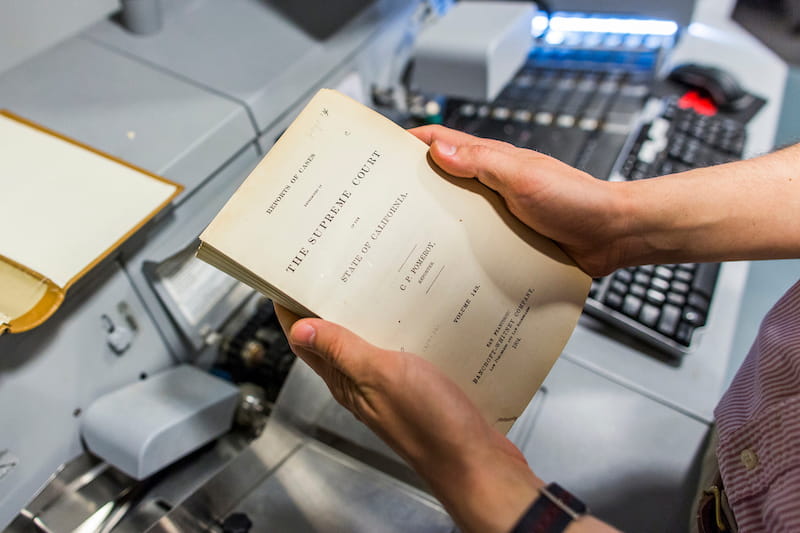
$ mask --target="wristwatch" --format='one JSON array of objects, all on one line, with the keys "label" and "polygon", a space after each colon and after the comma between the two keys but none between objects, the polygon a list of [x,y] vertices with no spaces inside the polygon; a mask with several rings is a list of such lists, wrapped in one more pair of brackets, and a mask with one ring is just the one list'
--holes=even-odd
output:
[{"label": "wristwatch", "polygon": [[570,522],[579,518],[588,512],[587,506],[579,499],[556,483],[551,483],[539,489],[540,497],[535,500],[510,533],[561,533],[566,529]]}]

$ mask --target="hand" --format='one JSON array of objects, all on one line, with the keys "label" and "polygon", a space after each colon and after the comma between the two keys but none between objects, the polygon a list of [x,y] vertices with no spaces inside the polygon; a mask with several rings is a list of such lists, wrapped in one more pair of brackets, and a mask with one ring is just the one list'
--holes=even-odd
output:
[{"label": "hand", "polygon": [[795,215],[800,208],[800,181],[797,176],[800,159],[800,144],[758,158],[688,171],[658,178],[620,183],[602,181],[546,155],[498,141],[483,139],[439,126],[424,126],[409,131],[429,145],[431,157],[443,170],[456,177],[476,178],[502,196],[512,213],[536,231],[552,239],[587,273],[595,277],[607,274],[621,267],[645,264],[793,258],[800,256],[800,220]]},{"label": "hand", "polygon": [[383,350],[372,345],[344,328],[320,319],[302,319],[276,304],[277,315],[295,353],[323,378],[336,400],[349,410],[388,444],[418,472],[463,531],[509,531],[537,495],[537,488],[544,484],[532,472],[520,451],[503,435],[492,428],[460,388],[433,365],[413,354]]},{"label": "hand", "polygon": [[456,177],[475,178],[496,191],[504,198],[511,212],[531,228],[557,242],[562,248],[584,271],[593,276],[605,275],[626,263],[626,219],[621,216],[623,197],[614,184],[596,179],[553,158],[532,150],[517,148],[505,142],[479,138],[439,126],[423,126],[409,131],[431,147],[430,152],[433,159],[443,170]]}]

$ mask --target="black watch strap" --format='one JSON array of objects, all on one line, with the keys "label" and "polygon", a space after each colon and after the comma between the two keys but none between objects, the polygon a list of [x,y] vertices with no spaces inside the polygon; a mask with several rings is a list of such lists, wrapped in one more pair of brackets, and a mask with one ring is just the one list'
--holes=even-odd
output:
[{"label": "black watch strap", "polygon": [[587,506],[575,496],[555,483],[551,483],[545,487],[539,489],[540,495],[528,509],[510,533],[560,533],[564,531],[571,521],[587,513]]}]

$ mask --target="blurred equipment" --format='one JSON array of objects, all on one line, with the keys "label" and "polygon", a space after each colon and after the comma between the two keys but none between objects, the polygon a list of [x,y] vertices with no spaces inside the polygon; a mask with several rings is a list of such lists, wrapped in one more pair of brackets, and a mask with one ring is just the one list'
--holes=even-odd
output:
[{"label": "blurred equipment", "polygon": [[420,34],[414,48],[413,85],[421,91],[487,101],[493,100],[521,65],[530,50],[532,42],[530,28],[535,9],[533,4],[516,2],[473,1],[457,3],[444,18],[440,19]]},{"label": "blurred equipment", "polygon": [[[65,531],[96,532],[255,531],[452,532],[453,521],[399,456],[334,400],[320,378],[291,354],[269,300],[194,257],[198,236],[309,99],[321,86],[337,89],[407,126],[438,123],[547,153],[605,180],[638,180],[769,151],[781,101],[785,65],[729,19],[732,0],[550,0],[538,3],[436,0],[301,0],[89,0],[73,3],[31,0],[3,3],[0,12],[0,107],[181,185],[183,189],[159,215],[76,282],[56,314],[32,331],[0,336],[0,526],[9,533]],[[734,336],[749,308],[744,299],[748,262],[714,265],[653,265],[617,272],[596,281],[579,324],[544,385],[509,433],[538,475],[576,489],[596,515],[627,531],[674,531],[684,528],[701,450],[734,360]],[[670,68],[684,63],[712,64],[732,74],[746,92],[757,86],[765,98],[742,110],[720,109],[708,96],[666,78]]]},{"label": "blurred equipment", "polygon": [[709,95],[716,105],[723,109],[743,109],[752,103],[753,96],[746,92],[733,75],[723,69],[707,65],[701,65],[693,63],[684,63],[673,68],[669,74],[669,79],[692,88],[697,88]]},{"label": "blurred equipment", "polygon": [[[444,105],[443,123],[451,127],[545,153],[602,179],[632,181],[741,159],[746,139],[745,123],[751,116],[708,116],[716,113],[663,84],[657,74],[663,60],[677,43],[679,26],[673,21],[591,14],[541,13],[532,20],[539,36],[525,63],[494,100],[449,97]],[[587,313],[651,345],[669,356],[680,356],[691,350],[694,332],[706,324],[720,265],[651,265],[627,269],[595,281],[585,308]],[[726,84],[724,96],[749,106],[756,100],[737,85]],[[691,71],[693,81],[701,76],[699,69],[678,66],[677,73]],[[731,75],[719,75],[720,80],[732,79]],[[704,69],[703,73],[723,71]]]}]

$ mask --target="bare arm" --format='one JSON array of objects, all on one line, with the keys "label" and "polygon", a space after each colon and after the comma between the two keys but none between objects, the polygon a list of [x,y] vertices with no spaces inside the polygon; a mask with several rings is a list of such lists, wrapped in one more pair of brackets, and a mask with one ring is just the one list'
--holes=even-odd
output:
[{"label": "bare arm", "polygon": [[670,263],[688,261],[715,261],[749,259],[776,259],[800,257],[800,148],[800,144],[753,159],[681,173],[651,180],[622,184],[629,219],[637,222],[630,232],[641,236],[631,247],[632,258],[639,263]]}]

